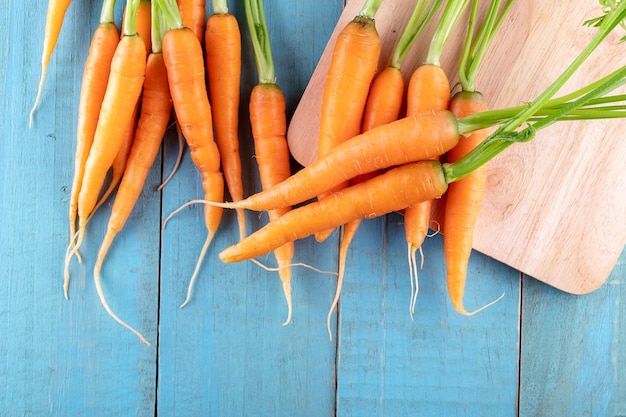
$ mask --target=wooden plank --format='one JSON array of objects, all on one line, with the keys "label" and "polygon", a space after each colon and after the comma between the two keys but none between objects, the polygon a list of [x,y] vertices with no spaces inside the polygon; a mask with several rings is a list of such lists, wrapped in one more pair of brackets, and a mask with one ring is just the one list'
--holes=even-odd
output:
[{"label": "wooden plank", "polygon": [[[113,321],[102,308],[92,283],[93,262],[106,221],[106,209],[93,218],[84,247],[84,263],[80,267],[73,262],[69,301],[64,300],[62,290],[64,253],[69,240],[67,214],[73,167],[77,105],[83,65],[90,42],[90,33],[98,21],[100,4],[75,1],[69,9],[56,52],[52,59],[42,100],[32,129],[28,129],[28,114],[34,100],[38,79],[45,10],[38,1],[10,2],[2,19],[8,23],[0,37],[8,47],[2,49],[3,85],[0,151],[0,275],[3,283],[0,287],[0,415],[153,415],[155,397],[156,351],[139,343],[136,337]],[[103,286],[115,311],[146,334],[149,339],[156,340],[157,286],[153,284],[158,275],[159,197],[152,192],[147,192],[128,226],[128,231],[115,244],[105,269]],[[153,187],[157,177],[151,175],[148,187]],[[10,70],[3,71],[6,62]]]},{"label": "wooden plank", "polygon": [[[293,279],[293,320],[287,327],[280,326],[286,317],[286,308],[280,282],[275,272],[267,272],[252,263],[225,265],[217,259],[218,252],[239,239],[234,212],[225,212],[220,229],[208,253],[195,289],[192,302],[181,310],[177,309],[185,296],[188,282],[206,233],[200,207],[195,206],[185,210],[169,222],[163,234],[160,315],[158,404],[158,415],[215,415],[226,416],[257,415],[334,415],[335,375],[335,344],[329,342],[326,335],[326,309],[334,293],[334,277],[295,267]],[[265,2],[266,17],[271,39],[278,81],[286,96],[288,116],[292,113],[324,43],[314,40],[327,38],[333,22],[341,9],[336,1],[312,2]],[[239,18],[243,40],[242,96],[240,118],[245,194],[260,190],[249,125],[247,106],[250,91],[257,79],[242,2],[230,2],[230,10]],[[202,195],[198,173],[186,153],[182,167],[163,193],[163,216],[167,215],[182,203]],[[336,263],[336,239],[319,246],[309,239],[296,244],[294,261],[307,263],[325,270],[334,270]],[[247,213],[248,232],[255,230],[268,220],[265,214]],[[170,137],[165,151],[167,168],[176,154]],[[275,259],[270,255],[259,259],[267,265],[275,267]],[[315,23],[310,18],[313,14],[317,17]]]},{"label": "wooden plank", "polygon": [[337,407],[337,416],[362,415],[374,416],[445,415],[473,416],[481,415],[516,416],[517,396],[520,286],[519,273],[478,253],[473,254],[470,264],[466,301],[467,309],[474,309],[496,298],[504,292],[505,296],[499,303],[472,317],[459,316],[451,307],[447,294],[441,235],[428,238],[423,247],[425,259],[423,268],[419,272],[419,289],[413,322],[409,314],[410,285],[401,215],[391,214],[385,219],[363,222],[350,251],[339,311],[339,337]]},{"label": "wooden plank", "polygon": [[626,358],[624,354],[626,343],[626,305],[623,301],[626,291],[626,252],[624,250],[617,265],[604,285],[594,293],[578,297],[573,297],[551,288],[533,279],[524,279],[524,299],[522,307],[523,319],[522,324],[520,417],[537,417],[561,415],[616,416],[626,415]]}]

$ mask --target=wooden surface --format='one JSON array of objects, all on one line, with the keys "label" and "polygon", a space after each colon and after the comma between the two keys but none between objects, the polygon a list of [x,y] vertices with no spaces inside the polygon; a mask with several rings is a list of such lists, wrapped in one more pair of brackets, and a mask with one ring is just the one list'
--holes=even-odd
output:
[{"label": "wooden surface", "polygon": [[[626,181],[623,169],[626,158],[625,121],[561,123],[539,132],[533,142],[512,146],[490,163],[485,200],[476,228],[474,248],[485,254],[564,291],[579,294],[594,291],[606,280],[626,243],[626,209]],[[484,93],[492,109],[514,106],[530,101],[556,79],[586,44],[595,31],[582,25],[585,20],[602,12],[596,1],[545,2],[541,1],[520,1],[515,4],[493,42],[480,68],[475,88]],[[348,3],[317,66],[289,125],[290,148],[296,160],[305,165],[316,159],[322,90],[336,36],[359,11],[364,1],[356,0]],[[561,93],[584,86],[626,63],[626,55],[616,32],[596,52],[564,88]],[[389,63],[389,58],[414,7],[414,0],[399,0],[382,4],[376,16],[376,26],[383,42],[383,51],[380,62],[381,68]],[[466,32],[460,24],[450,37],[441,59],[441,64],[454,84],[461,49]],[[435,18],[407,55],[402,68],[406,80],[426,56],[430,37],[436,23]],[[485,12],[488,2],[482,2],[481,13]]]},{"label": "wooden surface", "polygon": [[[178,310],[204,237],[200,207],[188,208],[160,231],[161,220],[178,205],[200,195],[200,180],[187,154],[175,178],[161,194],[154,190],[170,169],[177,152],[174,131],[169,133],[136,209],[113,247],[103,271],[103,288],[114,311],[144,333],[154,345],[146,347],[108,316],[99,302],[90,273],[108,216],[108,206],[93,218],[85,245],[83,266],[73,265],[69,301],[62,294],[63,258],[68,239],[67,208],[72,175],[76,113],[82,66],[99,14],[99,2],[75,2],[70,6],[33,128],[28,129],[28,115],[38,83],[44,9],[38,1],[0,2],[0,97],[3,109],[0,126],[0,417],[29,416],[499,416],[506,417],[591,416],[614,417],[626,415],[626,253],[622,255],[607,281],[594,293],[573,297],[477,252],[472,256],[466,301],[470,309],[505,293],[501,302],[472,318],[459,317],[451,308],[445,290],[441,235],[429,238],[424,246],[425,260],[414,322],[408,314],[410,288],[401,216],[393,215],[364,222],[352,245],[332,343],[326,335],[326,315],[335,289],[333,277],[298,268],[293,279],[294,315],[291,325],[282,327],[286,312],[278,277],[250,263],[222,265],[216,254],[238,237],[235,215],[227,212],[197,284],[194,299],[185,309]],[[279,0],[265,3],[279,80],[286,95],[291,116],[340,14],[342,3],[332,0],[290,2]],[[259,188],[247,118],[247,95],[256,76],[248,38],[244,28],[242,135],[247,194]],[[336,266],[337,236],[320,245],[308,239],[296,244],[296,259],[329,271]],[[251,230],[266,222],[266,216],[248,213]],[[243,23],[243,8],[239,2],[230,6]],[[271,256],[261,259],[271,266]]]}]

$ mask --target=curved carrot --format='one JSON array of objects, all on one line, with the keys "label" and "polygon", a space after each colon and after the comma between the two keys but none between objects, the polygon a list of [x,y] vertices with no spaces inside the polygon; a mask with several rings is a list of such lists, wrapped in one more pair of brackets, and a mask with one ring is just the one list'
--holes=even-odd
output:
[{"label": "curved carrot", "polygon": [[[205,80],[204,56],[200,43],[191,29],[183,27],[176,5],[167,0],[154,0],[164,13],[166,25],[162,43],[163,57],[167,71],[170,90],[176,115],[190,150],[191,157],[201,176],[205,199],[213,201],[224,201],[224,180],[220,171],[220,156],[214,137],[211,110]],[[189,285],[190,291],[198,274],[204,257],[221,221],[222,209],[218,207],[205,206],[204,211],[205,224],[208,232]]]},{"label": "curved carrot", "polygon": [[[229,193],[233,201],[242,200],[243,194],[242,169],[239,148],[239,138],[238,133],[239,119],[241,64],[241,38],[239,26],[235,17],[229,13],[224,1],[214,1],[214,13],[207,18],[205,33],[205,51],[209,93],[212,106],[212,113],[214,125],[215,137],[221,157],[222,168]],[[240,238],[246,236],[246,218],[243,210],[237,210]]]},{"label": "curved carrot", "polygon": [[[78,209],[78,198],[82,183],[85,166],[93,140],[97,125],[101,107],[107,87],[111,64],[117,46],[119,42],[119,31],[113,20],[113,13],[115,1],[104,1],[100,22],[93,35],[84,69],[79,100],[77,129],[76,146],[74,161],[74,173],[70,195],[69,210],[70,242],[75,240]],[[64,285],[64,294],[67,299],[69,282],[65,280]]]},{"label": "curved carrot", "polygon": [[[111,69],[105,95],[102,104],[93,142],[86,162],[82,184],[78,198],[78,205],[79,227],[77,241],[73,248],[72,256],[80,248],[84,237],[87,222],[97,202],[98,197],[108,171],[118,153],[125,132],[130,122],[136,104],[140,96],[145,74],[146,59],[147,55],[144,43],[134,30],[132,23],[135,19],[128,19],[124,34],[117,47],[111,65]],[[66,258],[66,277],[68,264],[71,256]]]},{"label": "curved carrot", "polygon": [[[474,226],[479,213],[483,198],[487,173],[485,164],[475,170],[464,178],[449,185],[445,209],[443,229],[444,239],[444,254],[446,262],[446,279],[451,302],[456,311],[465,315],[469,314],[463,304],[463,299],[469,258],[472,250],[472,243]],[[488,106],[482,94],[475,92],[463,91],[454,95],[448,107],[458,118],[488,110]],[[480,143],[488,136],[487,129],[482,129],[467,135],[462,135],[458,144],[446,154],[449,163],[459,160]]]},{"label": "curved carrot", "polygon": [[[375,26],[374,16],[382,0],[367,0],[360,13],[345,26],[335,42],[331,63],[325,81],[321,110],[318,156],[323,156],[338,144],[359,134],[364,110],[371,83],[376,73],[381,49],[381,40]],[[316,237],[318,241],[324,240],[332,231],[326,231]],[[335,188],[337,190],[346,185],[345,183]]]},{"label": "curved carrot", "polygon": [[34,113],[38,105],[42,92],[49,62],[56,45],[63,23],[66,12],[72,0],[49,0],[48,4],[44,34],[42,58],[41,59],[41,75],[37,93],[34,104],[31,110],[29,118],[29,125],[32,127]]},{"label": "curved carrot", "polygon": [[297,172],[281,183],[265,191],[259,192],[240,201],[221,205],[230,208],[243,208],[260,211],[296,205],[332,189],[338,185],[359,175],[380,170],[405,163],[434,158],[443,154],[456,145],[459,133],[457,119],[447,110],[420,113],[414,116],[406,117],[363,133],[336,146],[330,153]]},{"label": "curved carrot", "polygon": [[[291,176],[290,156],[287,139],[286,101],[283,92],[276,83],[274,65],[262,0],[246,0],[244,3],[247,20],[253,47],[258,75],[258,84],[254,86],[251,92],[249,106],[250,120],[257,164],[259,171],[262,189],[266,190],[283,181]],[[290,266],[294,255],[294,245],[292,241],[278,247],[273,251],[278,265],[278,272],[282,285],[288,309],[287,319],[282,323],[286,325],[290,322],[292,314],[292,305],[291,286],[292,270]],[[282,207],[267,211],[270,221],[277,220],[291,209],[291,207]]]},{"label": "curved carrot", "polygon": [[194,33],[202,45],[204,39],[206,8],[206,0],[176,0],[183,25],[191,29]]},{"label": "curved carrot", "polygon": [[446,191],[447,185],[441,165],[438,161],[420,161],[399,166],[368,180],[332,193],[319,200],[294,209],[250,235],[236,244],[223,250],[219,255],[221,260],[228,263],[241,261],[263,255],[288,242],[303,238],[319,231],[330,229],[360,218],[371,218],[402,209],[423,200],[437,198]]}]

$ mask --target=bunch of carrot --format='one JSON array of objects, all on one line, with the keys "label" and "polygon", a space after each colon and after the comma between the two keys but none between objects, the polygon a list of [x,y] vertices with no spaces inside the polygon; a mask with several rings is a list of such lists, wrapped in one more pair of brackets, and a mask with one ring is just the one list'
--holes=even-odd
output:
[{"label": "bunch of carrot", "polygon": [[[116,191],[108,226],[94,268],[95,287],[107,313],[149,345],[141,333],[123,321],[110,308],[103,293],[100,277],[104,259],[116,235],[122,230],[140,194],[172,117],[184,138],[201,179],[207,235],[181,307],[189,303],[203,260],[220,224],[223,208],[237,209],[240,241],[218,254],[223,262],[237,262],[274,252],[288,307],[287,324],[291,318],[291,271],[295,240],[314,234],[321,242],[336,228],[342,227],[337,290],[328,315],[328,328],[340,294],[347,252],[361,220],[396,211],[404,213],[412,289],[410,311],[412,316],[418,287],[416,254],[430,229],[431,201],[446,196],[443,229],[448,288],[452,306],[461,314],[472,315],[464,307],[463,298],[474,225],[485,188],[485,163],[513,143],[531,140],[537,130],[561,120],[624,117],[623,97],[604,96],[626,81],[626,69],[622,68],[576,92],[557,98],[552,98],[604,38],[626,18],[626,2],[621,2],[592,23],[598,26],[597,34],[574,62],[546,91],[526,106],[488,111],[485,98],[475,89],[476,72],[488,46],[513,1],[492,0],[481,27],[476,29],[478,0],[473,1],[458,75],[461,91],[452,96],[449,79],[438,62],[447,39],[470,0],[448,0],[432,38],[425,62],[416,69],[405,88],[401,66],[408,50],[441,4],[442,0],[417,0],[415,11],[383,72],[378,73],[381,45],[374,19],[382,0],[366,0],[358,16],[345,26],[337,41],[325,86],[321,114],[319,155],[317,161],[292,175],[286,137],[285,100],[276,78],[262,0],[244,0],[259,80],[249,100],[252,135],[263,190],[244,199],[238,136],[240,99],[241,37],[237,20],[229,13],[225,0],[213,0],[213,14],[207,17],[205,1],[127,0],[121,32],[114,23],[115,0],[103,0],[100,22],[95,31],[84,70],[78,118],[74,175],[69,208],[69,244],[66,253],[63,289],[68,298],[70,262],[74,256],[81,262],[80,250],[89,220],[101,203]],[[69,3],[50,0],[48,17],[40,86],[33,112],[39,100],[47,65]],[[246,232],[244,209],[269,211],[270,223],[248,236]],[[224,203],[225,183],[233,202]],[[109,170],[113,178],[106,184]]]}]

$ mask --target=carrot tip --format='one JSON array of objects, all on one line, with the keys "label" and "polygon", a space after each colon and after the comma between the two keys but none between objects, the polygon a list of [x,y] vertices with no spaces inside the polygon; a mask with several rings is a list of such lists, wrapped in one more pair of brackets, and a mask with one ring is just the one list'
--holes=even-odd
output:
[{"label": "carrot tip", "polygon": [[285,298],[287,304],[288,314],[286,319],[282,324],[282,326],[286,326],[291,322],[292,314],[292,302],[291,289],[291,285],[289,281],[283,281],[283,290]]},{"label": "carrot tip", "polygon": [[505,293],[502,293],[499,297],[483,306],[475,310],[468,312],[465,308],[462,303],[462,301],[459,303],[453,304],[453,306],[457,312],[465,316],[472,316],[492,306],[501,300],[505,295]]},{"label": "carrot tip", "polygon": [[193,273],[188,286],[186,298],[183,303],[179,307],[180,309],[184,308],[190,301],[193,290],[194,285],[197,278],[203,261],[210,245],[215,234],[214,232],[209,232],[201,250],[200,254],[198,259]]}]

